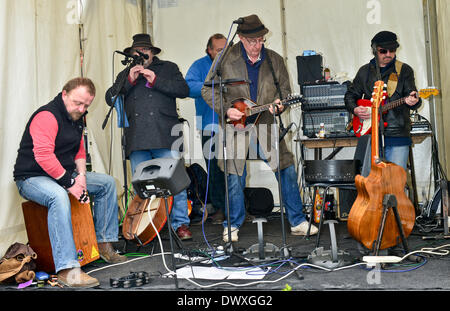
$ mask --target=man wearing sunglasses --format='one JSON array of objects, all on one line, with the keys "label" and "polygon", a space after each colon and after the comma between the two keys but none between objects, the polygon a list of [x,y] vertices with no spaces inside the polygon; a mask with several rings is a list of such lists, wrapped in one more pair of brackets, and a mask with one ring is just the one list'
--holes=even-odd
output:
[{"label": "man wearing sunglasses", "polygon": [[[162,51],[161,49],[153,45],[149,34],[135,34],[132,46],[124,49],[123,53],[138,56],[143,56],[143,64],[135,64],[128,72],[125,68],[118,74],[115,82],[107,91],[105,97],[106,103],[111,106],[116,95],[123,95],[124,104],[127,120],[129,120],[129,127],[125,127],[124,134],[126,142],[125,151],[126,158],[130,160],[132,174],[134,174],[138,165],[143,162],[158,158],[181,158],[181,153],[174,146],[182,138],[182,134],[179,130],[180,122],[177,110],[176,99],[188,97],[189,93],[189,88],[177,64],[170,61],[163,60],[156,56]],[[185,190],[175,196],[171,212],[172,226],[180,240],[192,239],[192,234],[189,228],[190,222],[188,211],[187,194]],[[123,81],[125,81],[122,88],[120,88]]]},{"label": "man wearing sunglasses", "polygon": [[[411,129],[410,110],[415,110],[420,107],[421,101],[417,93],[413,69],[408,65],[399,61],[396,56],[397,49],[399,45],[396,34],[389,31],[381,31],[375,35],[371,41],[371,48],[375,57],[359,69],[345,96],[345,104],[348,110],[362,120],[371,119],[371,110],[366,107],[357,105],[357,100],[362,98],[367,99],[371,98],[375,82],[381,78],[387,86],[387,94],[386,103],[394,101],[401,98],[405,98],[405,103],[395,108],[389,110],[382,115],[383,122],[380,122],[380,132],[384,132],[384,157],[387,161],[392,162],[406,169],[409,155],[409,148],[412,142],[410,133]],[[379,68],[380,75],[377,74],[377,64]]]},{"label": "man wearing sunglasses", "polygon": [[[244,191],[246,184],[246,159],[263,159],[278,178],[278,166],[280,170],[281,188],[283,202],[290,225],[292,235],[306,235],[309,229],[311,234],[315,234],[319,231],[314,225],[310,227],[303,213],[303,208],[299,190],[293,156],[284,140],[278,143],[278,128],[275,123],[273,113],[272,105],[269,110],[247,117],[245,129],[236,129],[231,124],[226,127],[227,170],[228,176],[227,181],[229,193],[229,214],[231,234],[228,233],[228,214],[224,222],[223,240],[228,243],[230,234],[232,242],[238,241],[238,231],[244,222],[246,213]],[[283,111],[284,106],[279,104],[280,100],[285,98],[291,93],[289,77],[283,58],[274,51],[265,47],[265,36],[269,31],[262,23],[258,16],[253,14],[239,19],[240,20],[237,32],[240,42],[225,50],[224,55],[217,56],[205,81],[210,81],[215,74],[219,72],[224,80],[231,79],[243,79],[250,82],[228,86],[223,99],[225,118],[233,121],[240,120],[244,114],[233,106],[233,100],[240,98],[245,98],[258,105],[277,103],[278,112]],[[205,85],[202,89],[202,95],[208,105],[212,108],[221,116],[221,111],[219,87],[212,88]],[[220,146],[218,163],[223,172],[225,167],[222,146]],[[223,56],[220,68],[215,67]]]}]

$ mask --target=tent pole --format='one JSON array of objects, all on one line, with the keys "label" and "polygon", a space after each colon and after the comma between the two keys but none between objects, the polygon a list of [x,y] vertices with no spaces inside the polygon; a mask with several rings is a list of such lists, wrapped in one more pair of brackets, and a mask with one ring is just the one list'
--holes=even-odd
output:
[{"label": "tent pole", "polygon": [[[440,71],[439,50],[437,24],[437,19],[436,0],[423,0],[424,24],[427,70],[428,82],[429,86],[434,86],[440,89],[441,83]],[[439,147],[439,158],[442,166],[447,170],[446,159],[443,122],[443,113],[441,96],[438,96],[429,98],[430,108],[430,120],[435,138]],[[438,173],[437,163],[435,163],[433,168],[435,179],[437,179]]]}]

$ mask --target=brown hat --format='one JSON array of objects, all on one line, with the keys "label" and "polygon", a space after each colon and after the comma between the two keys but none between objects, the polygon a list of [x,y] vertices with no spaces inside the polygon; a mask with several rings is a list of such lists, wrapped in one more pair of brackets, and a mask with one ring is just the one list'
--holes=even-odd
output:
[{"label": "brown hat", "polygon": [[129,54],[133,48],[138,47],[146,47],[151,49],[154,56],[161,52],[161,49],[157,47],[153,46],[150,35],[146,34],[137,34],[133,36],[133,42],[132,46],[124,49],[124,53],[125,53]]},{"label": "brown hat", "polygon": [[269,31],[262,23],[257,15],[254,14],[246,17],[243,17],[243,23],[238,26],[237,30],[237,34],[244,36],[244,37],[255,38],[263,36],[269,32]]}]

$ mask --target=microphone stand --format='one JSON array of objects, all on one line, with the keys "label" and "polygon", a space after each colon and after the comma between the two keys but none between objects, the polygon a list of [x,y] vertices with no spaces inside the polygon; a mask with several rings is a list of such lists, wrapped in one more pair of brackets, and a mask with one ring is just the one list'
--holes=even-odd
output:
[{"label": "microphone stand", "polygon": [[[141,56],[137,57],[129,56],[123,53],[120,53],[126,56],[126,57],[122,62],[123,65],[127,65],[123,75],[119,81],[118,85],[117,94],[112,98],[114,98],[109,110],[102,125],[102,129],[104,130],[111,114],[115,106],[117,99],[120,95],[121,91],[124,86],[129,74],[131,68],[138,64],[143,64],[143,59]],[[124,206],[127,207],[128,205],[128,198],[127,175],[127,170],[125,150],[126,148],[126,138],[124,133],[126,113],[125,110],[125,102],[123,102],[122,113],[122,118],[123,128],[121,136],[121,144],[122,154],[124,185],[125,197]]]},{"label": "microphone stand", "polygon": [[223,133],[222,138],[222,145],[224,161],[224,174],[225,196],[225,204],[227,212],[228,242],[225,247],[225,251],[228,251],[229,255],[233,253],[233,245],[231,237],[230,209],[229,202],[228,174],[227,163],[227,138],[226,133],[225,114],[223,100],[223,95],[225,88],[225,84],[222,79],[221,65],[228,54],[228,52],[237,33],[236,30],[230,42],[227,46],[223,52],[223,57],[219,57],[219,59],[216,65],[216,70],[213,74],[210,80],[214,84],[214,79],[217,75],[219,82],[218,80],[219,92],[219,98],[221,118],[221,125]]},{"label": "microphone stand", "polygon": [[[233,243],[231,237],[231,228],[230,215],[228,179],[227,158],[227,145],[226,143],[227,139],[226,135],[225,114],[223,100],[223,94],[225,90],[226,85],[238,84],[245,83],[250,83],[246,80],[231,79],[223,80],[222,77],[221,66],[223,61],[228,54],[229,49],[232,45],[232,43],[237,32],[235,32],[230,42],[222,52],[219,56],[219,58],[215,66],[216,70],[212,75],[209,82],[205,82],[205,86],[210,86],[219,85],[220,110],[221,122],[221,126],[223,130],[222,140],[222,144],[224,160],[224,171],[225,193],[225,203],[227,214],[228,241],[225,247],[225,253],[231,256],[233,255],[250,264],[254,266],[258,266],[248,259],[238,253],[234,252],[233,247]],[[214,78],[217,76],[218,78],[218,82],[214,82]]]},{"label": "microphone stand", "polygon": [[[290,254],[287,245],[286,232],[285,227],[284,204],[282,193],[282,186],[280,166],[280,156],[279,143],[284,139],[280,135],[276,135],[276,128],[273,128],[273,133],[276,137],[272,140],[275,142],[275,145],[277,168],[278,179],[277,177],[280,206],[281,229],[282,235],[282,251],[280,251],[281,257],[285,260],[289,259]],[[273,103],[272,105],[273,109],[273,126],[276,127],[276,115],[278,111],[277,105]],[[303,280],[303,276],[297,267],[296,269],[294,265],[291,261],[289,263],[294,270],[299,280]],[[289,125],[286,134],[290,127],[292,125]]]}]

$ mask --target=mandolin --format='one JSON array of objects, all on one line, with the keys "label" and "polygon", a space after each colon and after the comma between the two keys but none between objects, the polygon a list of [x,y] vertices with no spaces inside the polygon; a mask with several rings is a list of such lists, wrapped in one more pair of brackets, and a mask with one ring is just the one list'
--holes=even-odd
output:
[{"label": "mandolin", "polygon": [[[240,128],[244,128],[247,124],[246,119],[249,117],[265,111],[270,109],[269,108],[275,103],[271,103],[262,105],[258,105],[249,99],[245,98],[239,98],[232,101],[232,107],[237,109],[245,115],[239,120],[233,121],[227,120],[228,123],[232,123],[235,127]],[[288,97],[280,101],[280,105],[281,104],[285,106],[289,106],[301,102],[304,98],[300,95],[289,95]]]},{"label": "mandolin", "polygon": [[[354,115],[352,120],[352,124],[355,136],[359,137],[368,134],[370,134],[371,130],[371,119],[360,120],[358,116]],[[397,107],[405,103],[406,96],[397,100],[390,102],[386,104],[382,105],[381,110],[382,113],[387,113],[387,111]],[[439,90],[435,88],[431,87],[426,89],[421,89],[418,93],[419,97],[425,99],[433,95],[435,96],[439,94]],[[366,107],[371,109],[372,105],[372,101],[367,99],[358,99],[356,105]],[[386,122],[384,126],[387,126]]]},{"label": "mandolin", "polygon": [[[405,193],[406,177],[406,172],[402,167],[390,162],[382,161],[379,156],[379,131],[378,124],[380,107],[384,99],[384,81],[375,81],[374,91],[372,97],[372,109],[371,158],[371,170],[367,178],[360,175],[355,176],[355,185],[357,189],[357,197],[349,213],[347,225],[348,231],[351,236],[365,246],[368,250],[374,250],[377,240],[383,212],[383,200],[386,194],[395,195],[397,202],[397,208],[400,218],[401,225],[403,229],[405,238],[411,233],[415,222],[415,211],[413,205]],[[385,249],[397,245],[401,240],[401,235],[392,209],[389,209],[385,222],[383,235],[379,249]]]}]

